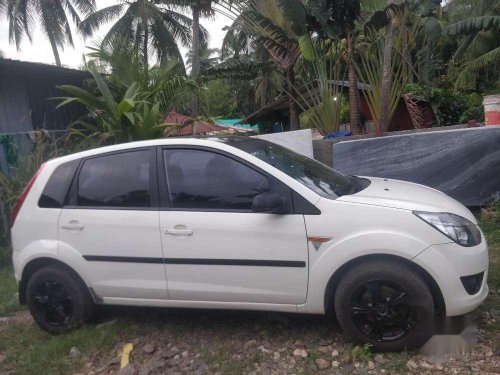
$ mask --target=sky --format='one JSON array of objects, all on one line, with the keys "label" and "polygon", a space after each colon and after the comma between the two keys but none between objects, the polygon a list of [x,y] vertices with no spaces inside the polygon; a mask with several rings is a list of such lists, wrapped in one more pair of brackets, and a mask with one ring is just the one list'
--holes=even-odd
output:
[{"label": "sky", "polygon": [[[30,44],[29,40],[25,38],[18,52],[15,45],[9,44],[8,31],[8,21],[3,15],[0,19],[0,51],[2,51],[5,58],[53,64],[55,63],[54,58],[50,44],[48,40],[38,28],[33,38],[33,43]],[[73,32],[75,47],[66,46],[64,50],[59,51],[62,64],[65,66],[77,68],[83,64],[83,55],[86,50],[86,46],[91,46],[93,41],[104,35],[111,25],[110,23],[108,27],[104,26],[93,38],[84,40],[78,33]],[[232,22],[229,18],[216,13],[215,19],[201,19],[200,23],[209,31],[210,37],[210,48],[221,48],[223,38],[226,32],[222,30],[225,26],[230,26]],[[96,0],[97,8],[100,9],[117,3],[117,0]],[[187,48],[180,48],[184,57],[187,52]]]}]

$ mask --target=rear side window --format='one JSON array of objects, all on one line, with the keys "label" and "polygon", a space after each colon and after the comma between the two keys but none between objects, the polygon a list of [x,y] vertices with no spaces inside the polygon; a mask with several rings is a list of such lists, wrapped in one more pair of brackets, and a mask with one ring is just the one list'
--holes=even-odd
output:
[{"label": "rear side window", "polygon": [[220,154],[201,150],[181,149],[164,150],[164,157],[166,168],[168,189],[171,207],[182,209],[221,210],[251,210],[253,198],[261,192],[268,190],[268,182],[265,176],[251,168],[233,159]]},{"label": "rear side window", "polygon": [[50,177],[40,197],[38,204],[40,208],[62,208],[64,205],[64,201],[69,187],[79,162],[78,159],[70,162],[62,164],[56,168]]},{"label": "rear side window", "polygon": [[151,154],[150,150],[140,150],[136,151],[101,156],[85,160],[83,164],[78,178],[77,191],[77,206],[82,207],[125,207],[132,208],[151,207],[150,180],[150,166]]}]

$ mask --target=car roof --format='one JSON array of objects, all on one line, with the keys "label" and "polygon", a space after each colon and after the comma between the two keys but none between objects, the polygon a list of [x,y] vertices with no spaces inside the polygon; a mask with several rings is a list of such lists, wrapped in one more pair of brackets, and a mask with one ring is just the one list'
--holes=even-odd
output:
[{"label": "car roof", "polygon": [[68,155],[51,160],[50,162],[56,162],[61,163],[77,159],[113,152],[139,148],[167,145],[183,145],[206,146],[221,149],[226,148],[223,145],[231,146],[246,152],[250,152],[257,148],[261,148],[271,143],[262,139],[238,136],[233,137],[173,137],[151,140],[130,142],[107,146],[99,147],[84,151]]}]

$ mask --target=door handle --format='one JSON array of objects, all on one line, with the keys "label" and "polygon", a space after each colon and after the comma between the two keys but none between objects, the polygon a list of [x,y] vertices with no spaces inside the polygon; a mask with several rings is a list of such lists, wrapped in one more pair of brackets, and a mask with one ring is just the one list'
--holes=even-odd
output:
[{"label": "door handle", "polygon": [[190,236],[193,234],[193,230],[185,229],[165,229],[165,234],[175,235],[180,236]]},{"label": "door handle", "polygon": [[84,229],[84,226],[79,223],[79,222],[75,220],[71,220],[68,224],[64,224],[60,227],[67,230],[80,231]]}]

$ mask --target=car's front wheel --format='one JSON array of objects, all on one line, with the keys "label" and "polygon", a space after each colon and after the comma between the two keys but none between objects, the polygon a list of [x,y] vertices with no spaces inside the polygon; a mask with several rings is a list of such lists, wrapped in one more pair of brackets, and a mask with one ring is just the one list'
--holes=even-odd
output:
[{"label": "car's front wheel", "polygon": [[50,265],[40,269],[35,272],[28,282],[26,291],[27,303],[31,313],[34,319],[41,328],[52,334],[59,334],[77,327],[90,318],[94,308],[94,304],[88,290],[81,279],[71,270],[65,267],[57,265]]},{"label": "car's front wheel", "polygon": [[392,261],[369,261],[358,264],[348,271],[341,279],[336,290],[335,299],[335,309],[338,320],[344,331],[357,341],[372,344],[375,350],[384,351],[391,351],[414,348],[421,346],[431,337],[435,310],[432,295],[427,285],[421,276],[411,268],[400,262]]}]

